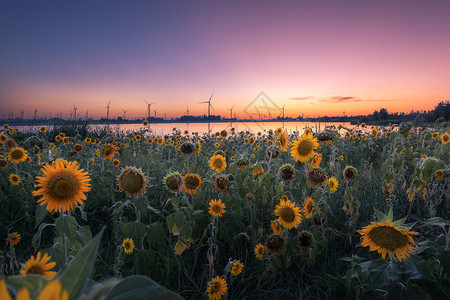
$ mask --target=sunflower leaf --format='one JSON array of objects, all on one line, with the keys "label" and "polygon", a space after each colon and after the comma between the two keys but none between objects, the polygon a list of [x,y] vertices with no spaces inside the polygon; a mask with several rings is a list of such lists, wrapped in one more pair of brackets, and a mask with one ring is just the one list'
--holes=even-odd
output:
[{"label": "sunflower leaf", "polygon": [[70,299],[77,299],[82,291],[90,273],[91,273],[97,253],[99,242],[103,233],[104,229],[102,229],[86,246],[79,251],[75,257],[69,264],[62,274],[60,281],[63,287],[68,293]]}]

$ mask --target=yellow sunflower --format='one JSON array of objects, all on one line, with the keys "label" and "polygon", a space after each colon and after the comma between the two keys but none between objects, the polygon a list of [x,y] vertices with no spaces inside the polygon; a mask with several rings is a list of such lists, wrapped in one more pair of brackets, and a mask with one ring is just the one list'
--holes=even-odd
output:
[{"label": "yellow sunflower", "polygon": [[134,241],[130,238],[126,238],[123,242],[122,246],[124,250],[125,253],[129,255],[130,254],[132,253],[134,248],[135,248]]},{"label": "yellow sunflower", "polygon": [[289,144],[289,141],[288,136],[286,132],[281,132],[283,133],[280,133],[278,138],[278,142],[280,146],[281,151],[286,152],[287,152],[287,148]]},{"label": "yellow sunflower", "polygon": [[220,276],[215,276],[208,284],[207,291],[209,299],[210,300],[220,300],[222,297],[227,291],[227,283],[225,279],[218,277]]},{"label": "yellow sunflower", "polygon": [[15,147],[11,149],[11,150],[7,155],[7,157],[11,162],[17,164],[26,161],[28,157],[27,151],[20,147]]},{"label": "yellow sunflower", "polygon": [[12,173],[11,175],[10,173],[9,180],[12,185],[19,185],[21,181],[20,177],[16,174]]},{"label": "yellow sunflower", "polygon": [[48,130],[46,126],[42,126],[39,128],[39,132],[42,133],[48,132],[46,131]]},{"label": "yellow sunflower", "polygon": [[142,123],[143,126],[145,126],[149,125],[149,122],[146,120],[145,119]]},{"label": "yellow sunflower", "polygon": [[[69,300],[68,293],[67,291],[63,289],[61,284],[58,280],[54,280],[46,285],[39,294],[35,300],[50,300],[48,299],[57,300]],[[5,300],[11,300],[13,299],[9,294],[4,280],[0,280],[0,299]],[[27,288],[22,288],[17,294],[15,300],[30,300],[30,296],[29,292]]]},{"label": "yellow sunflower", "polygon": [[113,145],[109,145],[111,146],[106,147],[103,152],[104,158],[108,160],[112,160],[113,157],[116,149],[117,148]]},{"label": "yellow sunflower", "polygon": [[265,253],[265,248],[263,244],[259,243],[255,246],[254,251],[256,258],[261,259],[262,259]]},{"label": "yellow sunflower", "polygon": [[241,260],[234,260],[232,263],[231,270],[232,271],[230,271],[233,276],[236,276],[242,273],[244,266],[244,264],[239,261]]},{"label": "yellow sunflower", "polygon": [[138,195],[142,195],[145,193],[145,189],[147,184],[147,180],[141,170],[134,167],[129,166],[122,169],[121,173],[118,177],[117,181],[120,190],[125,192],[127,197],[132,198]]},{"label": "yellow sunflower", "polygon": [[190,194],[196,194],[198,189],[201,187],[203,181],[202,181],[201,177],[197,174],[187,173],[183,179],[183,187],[186,192]]},{"label": "yellow sunflower", "polygon": [[83,148],[84,147],[80,144],[76,144],[73,149],[76,153],[78,153],[82,152]]},{"label": "yellow sunflower", "polygon": [[226,208],[225,204],[223,203],[221,199],[215,200],[217,199],[211,199],[209,203],[209,208],[208,210],[209,214],[210,214],[215,217],[222,217],[225,212],[226,212],[225,208]]},{"label": "yellow sunflower", "polygon": [[114,159],[112,162],[112,164],[116,167],[118,167],[120,165],[120,161],[118,159]]},{"label": "yellow sunflower", "polygon": [[446,144],[450,142],[450,134],[448,133],[444,133],[443,135],[442,133],[441,140],[443,144]]},{"label": "yellow sunflower", "polygon": [[418,233],[395,225],[388,220],[383,223],[375,221],[370,225],[356,231],[362,235],[361,239],[363,239],[361,245],[365,247],[369,246],[371,251],[376,251],[381,255],[384,260],[388,251],[393,259],[396,257],[401,263],[402,258],[407,259],[414,250],[418,248],[411,235],[414,235]]},{"label": "yellow sunflower", "polygon": [[270,225],[273,233],[276,234],[280,234],[282,233],[282,229],[278,221],[274,220],[271,220]]},{"label": "yellow sunflower", "polygon": [[25,269],[21,270],[20,273],[25,276],[25,275],[32,274],[42,275],[46,277],[48,280],[52,280],[58,272],[50,271],[49,270],[56,266],[56,262],[52,262],[48,263],[51,258],[51,257],[47,255],[47,252],[41,259],[41,252],[37,252],[36,258],[33,256],[26,262]]},{"label": "yellow sunflower", "polygon": [[312,218],[313,213],[315,208],[315,202],[313,198],[311,197],[307,197],[304,203],[304,207],[303,209],[306,218]]},{"label": "yellow sunflower", "polygon": [[295,161],[305,162],[310,158],[314,156],[314,151],[319,145],[317,138],[313,138],[313,137],[312,133],[306,133],[306,132],[300,137],[299,137],[297,141],[292,142],[291,153],[291,155],[297,160]]},{"label": "yellow sunflower", "polygon": [[322,154],[315,154],[312,159],[310,163],[310,166],[314,168],[315,168],[319,167],[322,160]]},{"label": "yellow sunflower", "polygon": [[14,232],[8,235],[8,240],[10,244],[10,245],[14,246],[18,244],[20,242],[21,238],[21,234],[16,233],[18,232]]},{"label": "yellow sunflower", "polygon": [[331,192],[335,192],[337,189],[339,185],[339,184],[338,180],[334,177],[330,177],[328,180],[327,184],[329,189]]},{"label": "yellow sunflower", "polygon": [[276,205],[274,212],[277,217],[278,215],[278,223],[289,229],[297,227],[301,222],[300,208],[295,206],[295,203],[291,203],[290,200],[281,199],[279,205]]},{"label": "yellow sunflower", "polygon": [[36,177],[38,184],[34,186],[40,188],[32,193],[33,196],[44,196],[37,201],[41,205],[47,204],[47,210],[51,212],[55,211],[59,212],[71,210],[74,205],[81,205],[86,198],[85,192],[89,192],[90,188],[90,184],[88,182],[90,179],[87,172],[77,166],[77,161],[69,162],[58,159],[50,165],[45,165],[40,169],[45,176],[38,176]]},{"label": "yellow sunflower", "polygon": [[227,166],[225,158],[221,155],[219,154],[212,156],[209,161],[209,164],[212,170],[218,172],[222,172],[226,167]]},{"label": "yellow sunflower", "polygon": [[223,139],[224,139],[228,136],[228,132],[226,130],[222,130],[221,132],[220,130],[219,136]]}]

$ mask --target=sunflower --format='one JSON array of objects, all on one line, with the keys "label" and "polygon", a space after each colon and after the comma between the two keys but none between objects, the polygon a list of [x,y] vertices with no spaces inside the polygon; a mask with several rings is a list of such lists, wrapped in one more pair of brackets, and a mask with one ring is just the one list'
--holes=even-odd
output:
[{"label": "sunflower", "polygon": [[330,177],[328,180],[327,185],[329,189],[331,192],[335,192],[337,189],[339,185],[339,184],[338,180],[334,177]]},{"label": "sunflower", "polygon": [[294,181],[295,179],[295,171],[294,167],[290,164],[285,164],[280,167],[278,172],[281,179],[287,181]]},{"label": "sunflower", "polygon": [[149,125],[149,122],[146,120],[145,119],[142,123],[143,126],[145,126]]},{"label": "sunflower", "polygon": [[373,129],[372,127],[372,134],[375,139],[377,137],[379,133],[378,129],[374,127]]},{"label": "sunflower", "polygon": [[3,144],[5,143],[8,137],[6,136],[8,135],[0,134],[0,143]]},{"label": "sunflower", "polygon": [[441,139],[442,143],[445,144],[449,143],[450,139],[450,135],[447,131],[447,133],[442,134]]},{"label": "sunflower", "polygon": [[356,231],[362,235],[361,239],[363,239],[361,245],[365,247],[369,246],[371,251],[376,251],[381,254],[384,260],[388,251],[393,259],[396,257],[401,263],[402,258],[407,259],[414,250],[418,248],[411,236],[417,234],[417,233],[393,224],[388,219],[383,223],[375,221],[370,225]]},{"label": "sunflower", "polygon": [[8,240],[10,244],[10,245],[14,246],[18,244],[20,242],[21,238],[21,234],[16,233],[18,232],[14,232],[8,235]]},{"label": "sunflower", "polygon": [[338,158],[342,161],[344,160],[344,157],[342,155]]},{"label": "sunflower", "polygon": [[165,143],[164,139],[160,137],[160,138],[157,139],[157,144],[159,145],[163,145]]},{"label": "sunflower", "polygon": [[189,142],[184,142],[180,147],[180,151],[184,154],[191,154],[195,153],[196,148],[195,147],[193,143]]},{"label": "sunflower", "polygon": [[208,284],[207,291],[209,299],[212,300],[220,300],[222,297],[227,291],[227,283],[225,279],[218,277],[220,276],[215,276]]},{"label": "sunflower", "polygon": [[8,165],[8,161],[6,159],[2,158],[0,160],[0,169],[3,169],[7,167]]},{"label": "sunflower", "polygon": [[254,251],[255,255],[257,259],[262,259],[265,253],[265,248],[263,244],[259,243],[255,246]]},{"label": "sunflower", "polygon": [[286,244],[286,237],[281,235],[279,235],[274,237],[273,237],[266,242],[266,247],[268,250],[268,251],[277,255],[281,255],[281,254],[285,248]]},{"label": "sunflower", "polygon": [[20,177],[16,174],[12,173],[11,175],[10,173],[9,180],[12,185],[19,185],[21,181]]},{"label": "sunflower", "polygon": [[273,160],[279,157],[279,156],[281,152],[277,147],[273,147],[268,149],[267,149],[266,153],[268,160]]},{"label": "sunflower", "polygon": [[244,264],[239,261],[241,260],[234,260],[232,263],[231,270],[232,271],[230,271],[233,276],[236,276],[242,273],[244,266]]},{"label": "sunflower", "polygon": [[48,263],[48,261],[52,258],[46,254],[48,253],[46,253],[41,259],[41,252],[37,252],[36,258],[33,256],[26,262],[25,269],[21,270],[20,273],[25,276],[29,274],[34,274],[41,275],[45,276],[48,280],[52,280],[58,272],[50,271],[49,270],[56,266],[56,262],[52,262]]},{"label": "sunflower", "polygon": [[113,157],[116,149],[117,148],[113,145],[109,145],[111,146],[106,147],[103,152],[103,154],[104,158],[108,160],[112,160]]},{"label": "sunflower", "polygon": [[183,179],[183,187],[186,192],[190,194],[196,194],[198,189],[200,188],[203,182],[200,176],[197,174],[187,173]]},{"label": "sunflower", "polygon": [[134,140],[138,142],[142,140],[142,136],[140,134],[136,134],[134,137]]},{"label": "sunflower", "polygon": [[303,230],[303,231],[299,233],[297,240],[297,244],[299,248],[307,248],[311,246],[313,241],[313,235],[309,231]]},{"label": "sunflower", "polygon": [[13,163],[17,164],[23,162],[27,160],[28,156],[27,152],[22,148],[20,147],[15,147],[7,154],[7,158]]},{"label": "sunflower", "polygon": [[317,188],[326,183],[327,179],[327,178],[326,174],[319,169],[309,169],[306,173],[308,182],[312,188]]},{"label": "sunflower", "polygon": [[278,221],[274,220],[271,220],[270,225],[273,233],[276,234],[280,234],[282,233],[282,229]]},{"label": "sunflower", "polygon": [[8,129],[9,129],[9,125],[8,124],[4,124],[3,127],[5,130]]},{"label": "sunflower", "polygon": [[42,133],[43,133],[47,132],[48,128],[46,126],[42,126],[39,128],[39,132]]},{"label": "sunflower", "polygon": [[79,168],[76,161],[73,162],[69,162],[58,159],[50,165],[45,165],[40,169],[45,176],[38,176],[36,177],[38,184],[34,187],[41,187],[37,190],[32,192],[33,196],[44,196],[37,201],[41,205],[47,204],[47,210],[51,212],[56,211],[61,212],[71,210],[74,206],[81,205],[86,198],[85,192],[89,192],[90,188],[90,184],[88,182],[90,179],[87,172]]},{"label": "sunflower", "polygon": [[127,166],[122,170],[120,175],[119,175],[117,180],[120,190],[125,192],[127,197],[132,198],[138,195],[143,195],[147,184],[147,180],[141,170],[134,167]]},{"label": "sunflower", "polygon": [[228,132],[226,130],[222,130],[221,132],[220,130],[219,136],[223,139],[224,139],[228,136]]},{"label": "sunflower", "polygon": [[305,217],[308,218],[312,218],[313,213],[315,208],[315,202],[313,198],[311,197],[307,197],[305,200],[303,210],[304,214],[305,212]]},{"label": "sunflower", "polygon": [[173,192],[176,193],[177,193],[181,190],[182,186],[182,178],[180,173],[178,172],[173,172],[168,174],[164,177],[163,181],[168,189]]},{"label": "sunflower", "polygon": [[215,188],[219,190],[221,192],[225,194],[228,188],[228,183],[227,176],[223,176],[223,175],[221,176],[217,176],[214,180]]},{"label": "sunflower", "polygon": [[[56,300],[69,300],[68,292],[62,288],[61,284],[58,280],[54,280],[46,285],[39,294],[35,300],[47,300],[51,299]],[[4,280],[0,280],[0,299],[7,300],[13,300],[9,294]],[[20,291],[17,292],[15,300],[30,300],[30,294],[27,288],[23,287]]]},{"label": "sunflower", "polygon": [[312,159],[310,163],[310,165],[312,168],[316,168],[319,167],[320,164],[322,160],[322,154],[315,154]]},{"label": "sunflower", "polygon": [[222,217],[225,212],[226,212],[225,208],[226,208],[225,204],[223,203],[221,199],[215,200],[217,199],[211,199],[209,203],[209,208],[208,210],[209,214],[210,214],[215,217]]},{"label": "sunflower", "polygon": [[358,173],[356,168],[352,166],[346,166],[344,170],[343,171],[343,175],[345,180],[350,181],[354,179],[357,175]]},{"label": "sunflower", "polygon": [[212,170],[220,173],[221,172],[225,169],[227,165],[225,159],[222,155],[217,154],[217,155],[212,156],[209,161],[209,164]]},{"label": "sunflower", "polygon": [[256,176],[261,173],[262,174],[263,174],[265,170],[264,170],[262,166],[257,166],[259,167],[255,167],[252,172],[253,176]]},{"label": "sunflower", "polygon": [[312,133],[307,133],[305,132],[302,136],[298,138],[298,140],[293,142],[292,144],[291,151],[291,155],[297,160],[295,161],[305,162],[310,158],[314,156],[314,149],[316,149],[317,148],[319,144],[316,137],[313,140],[313,136]]},{"label": "sunflower", "polygon": [[130,254],[132,253],[134,248],[135,248],[134,241],[130,238],[126,238],[123,242],[122,246],[124,250],[125,253],[129,255]]},{"label": "sunflower", "polygon": [[444,177],[444,171],[442,170],[436,170],[434,174],[436,178],[440,179]]},{"label": "sunflower", "polygon": [[112,162],[112,164],[116,167],[118,167],[120,165],[120,161],[118,159],[114,159]]},{"label": "sunflower", "polygon": [[280,133],[278,138],[278,142],[280,146],[281,151],[286,152],[287,152],[287,148],[289,144],[289,141],[288,136],[286,132],[281,132],[283,133]]},{"label": "sunflower", "polygon": [[78,153],[82,152],[83,148],[83,146],[79,144],[76,144],[73,149],[74,149],[75,152]]},{"label": "sunflower", "polygon": [[147,138],[146,143],[148,144],[152,144],[153,143],[153,139],[154,138],[151,137]]},{"label": "sunflower", "polygon": [[276,205],[274,212],[277,217],[278,215],[278,223],[289,229],[296,227],[300,224],[301,221],[300,208],[295,206],[295,203],[291,203],[290,200],[281,199],[279,205]]}]

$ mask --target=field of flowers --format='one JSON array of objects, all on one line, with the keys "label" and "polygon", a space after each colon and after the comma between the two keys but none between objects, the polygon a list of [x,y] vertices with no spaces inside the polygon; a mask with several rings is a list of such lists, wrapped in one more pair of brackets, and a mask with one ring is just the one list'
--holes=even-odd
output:
[{"label": "field of flowers", "polygon": [[419,128],[406,123],[400,126],[370,127],[363,123],[352,129],[331,126],[320,132],[307,131],[288,135],[282,128],[255,133],[227,130],[207,135],[173,129],[173,134],[153,137],[145,120],[140,131],[125,133],[110,127],[100,131],[74,126],[48,128],[44,126],[37,132],[21,132],[5,123],[0,133],[0,299],[50,299],[118,299],[449,299],[450,295],[450,208],[448,203],[450,170],[450,128],[442,123],[430,128]]}]

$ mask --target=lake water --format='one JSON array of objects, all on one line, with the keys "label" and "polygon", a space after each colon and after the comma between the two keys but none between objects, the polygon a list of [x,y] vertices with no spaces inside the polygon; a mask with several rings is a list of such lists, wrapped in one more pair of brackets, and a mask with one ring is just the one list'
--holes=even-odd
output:
[{"label": "lake water", "polygon": [[[289,133],[296,131],[302,134],[306,128],[311,128],[315,132],[322,131],[328,126],[334,125],[335,126],[343,125],[347,128],[351,128],[355,127],[348,122],[327,122],[272,122],[234,122],[232,123],[220,122],[214,123],[167,123],[149,124],[147,128],[151,130],[151,135],[163,135],[172,133],[173,128],[183,131],[187,130],[190,132],[197,132],[200,134],[208,133],[208,131],[212,133],[218,132],[222,130],[229,130],[234,127],[237,132],[242,131],[249,131],[254,133],[266,131],[270,129],[284,128]],[[112,129],[115,131],[138,131],[144,128],[143,124],[140,123],[136,124],[91,125],[92,127],[101,128],[107,127]],[[37,132],[40,126],[13,126],[23,132],[35,131]],[[52,125],[48,125],[49,129],[51,129]]]}]

